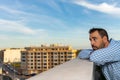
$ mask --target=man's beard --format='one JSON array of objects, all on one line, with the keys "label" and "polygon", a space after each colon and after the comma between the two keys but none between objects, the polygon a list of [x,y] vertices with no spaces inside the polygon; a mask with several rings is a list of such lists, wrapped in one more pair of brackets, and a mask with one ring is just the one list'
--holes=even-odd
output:
[{"label": "man's beard", "polygon": [[99,47],[92,45],[93,50],[96,50],[101,49],[105,47],[105,43],[103,41]]}]

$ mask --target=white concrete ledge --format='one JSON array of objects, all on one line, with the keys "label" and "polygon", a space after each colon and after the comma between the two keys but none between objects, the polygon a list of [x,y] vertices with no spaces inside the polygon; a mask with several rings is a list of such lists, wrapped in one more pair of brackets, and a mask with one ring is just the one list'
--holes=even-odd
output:
[{"label": "white concrete ledge", "polygon": [[77,58],[72,60],[71,60],[55,67],[49,70],[39,74],[35,76],[28,79],[26,80],[93,80],[93,63],[88,61],[89,60],[82,60]]}]

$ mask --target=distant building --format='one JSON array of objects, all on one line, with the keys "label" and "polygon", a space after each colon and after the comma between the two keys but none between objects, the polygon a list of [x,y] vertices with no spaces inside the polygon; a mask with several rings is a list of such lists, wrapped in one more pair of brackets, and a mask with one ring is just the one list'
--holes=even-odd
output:
[{"label": "distant building", "polygon": [[23,73],[25,74],[40,73],[54,67],[55,66],[63,63],[72,59],[76,58],[76,54],[77,50],[73,50],[71,46],[67,46],[55,45],[54,44],[49,46],[43,45],[42,45],[39,47],[25,47],[26,50],[25,51],[21,51],[21,68],[23,69]]},{"label": "distant building", "polygon": [[0,52],[0,61],[3,61],[4,57],[4,49],[1,49]]},{"label": "distant building", "polygon": [[25,49],[19,48],[7,48],[9,49],[5,49],[3,52],[3,56],[4,56],[3,61],[4,63],[8,63],[11,62],[9,63],[16,62],[21,62],[21,51]]}]

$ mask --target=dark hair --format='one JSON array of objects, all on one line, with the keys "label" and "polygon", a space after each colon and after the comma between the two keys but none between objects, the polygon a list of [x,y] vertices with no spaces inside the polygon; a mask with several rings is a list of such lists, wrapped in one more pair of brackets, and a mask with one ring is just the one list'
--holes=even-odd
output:
[{"label": "dark hair", "polygon": [[109,41],[109,39],[108,34],[106,30],[102,28],[91,28],[89,31],[90,34],[96,31],[98,31],[98,32],[102,38],[105,36],[106,36]]}]

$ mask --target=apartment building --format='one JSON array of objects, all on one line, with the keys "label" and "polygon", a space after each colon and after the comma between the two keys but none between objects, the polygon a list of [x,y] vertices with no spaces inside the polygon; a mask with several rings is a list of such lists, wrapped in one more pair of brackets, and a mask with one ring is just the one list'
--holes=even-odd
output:
[{"label": "apartment building", "polygon": [[21,51],[25,49],[22,48],[7,48],[6,50],[5,48],[3,52],[2,50],[3,54],[3,62],[6,63],[20,62],[21,62]]},{"label": "apartment building", "polygon": [[25,47],[26,50],[21,52],[21,68],[23,69],[23,73],[25,74],[40,73],[54,67],[55,66],[63,63],[72,59],[76,58],[76,51],[78,51],[71,48],[73,47],[69,46],[64,46],[52,44],[53,45],[45,46],[47,45],[42,45],[39,47]]}]

